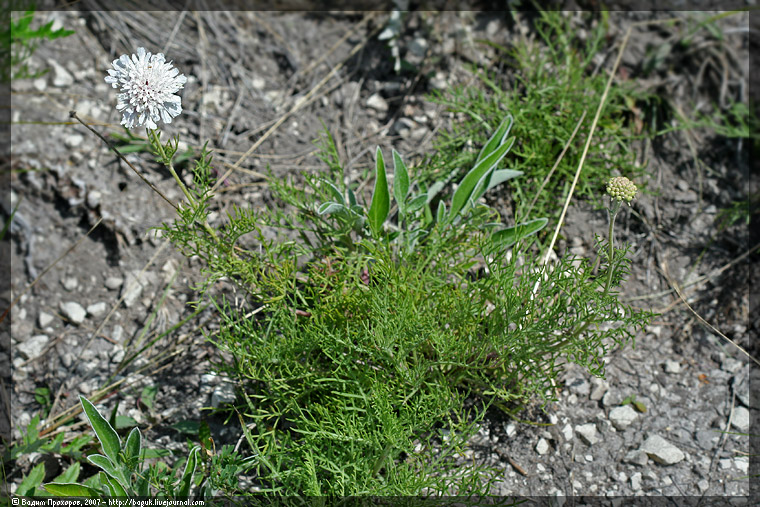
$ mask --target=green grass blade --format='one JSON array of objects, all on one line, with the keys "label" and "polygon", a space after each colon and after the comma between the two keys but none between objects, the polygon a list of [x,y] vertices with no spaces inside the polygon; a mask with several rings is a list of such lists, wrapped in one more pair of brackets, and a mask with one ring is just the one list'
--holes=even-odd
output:
[{"label": "green grass blade", "polygon": [[503,144],[513,124],[513,119],[512,115],[508,115],[481,150],[476,160],[476,164],[482,160]]}]

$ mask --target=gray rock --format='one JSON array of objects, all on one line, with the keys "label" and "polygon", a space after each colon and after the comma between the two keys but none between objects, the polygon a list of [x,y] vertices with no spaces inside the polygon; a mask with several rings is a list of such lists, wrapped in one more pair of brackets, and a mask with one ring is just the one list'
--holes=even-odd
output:
[{"label": "gray rock", "polygon": [[697,431],[696,432],[696,439],[698,444],[702,449],[706,450],[710,450],[714,449],[718,442],[721,434],[713,430],[706,430],[702,429]]},{"label": "gray rock", "polygon": [[119,288],[123,285],[124,281],[122,278],[118,277],[108,277],[105,281],[105,287],[110,290],[115,290]]},{"label": "gray rock", "polygon": [[666,360],[664,369],[666,373],[673,374],[677,374],[681,372],[681,366],[679,362],[678,361],[670,360]]},{"label": "gray rock", "polygon": [[225,382],[214,389],[211,398],[211,405],[216,408],[223,404],[230,404],[234,403],[236,399],[234,385]]},{"label": "gray rock", "polygon": [[736,396],[737,400],[746,407],[750,407],[749,386],[749,377],[748,370],[746,369],[741,373],[731,378],[731,387]]},{"label": "gray rock", "polygon": [[600,439],[595,424],[591,423],[586,423],[588,424],[580,425],[575,427],[575,431],[581,438],[586,444],[590,446],[596,444]]},{"label": "gray rock", "polygon": [[107,306],[105,302],[100,302],[89,305],[86,310],[88,314],[94,317],[98,317],[107,311]]},{"label": "gray rock", "polygon": [[590,388],[589,384],[585,379],[581,378],[577,378],[567,383],[569,390],[573,393],[580,396],[587,396],[590,392]]},{"label": "gray rock", "polygon": [[538,440],[538,442],[535,449],[538,454],[541,455],[545,455],[549,450],[549,444],[546,439],[542,438]]},{"label": "gray rock", "polygon": [[562,432],[563,435],[566,441],[570,441],[573,437],[574,434],[572,426],[569,422],[568,424],[567,424],[563,427]]},{"label": "gray rock", "polygon": [[590,399],[594,401],[598,401],[602,399],[604,395],[607,391],[609,387],[608,383],[604,380],[594,376],[591,380],[592,387],[589,395]]},{"label": "gray rock", "polygon": [[124,283],[122,287],[121,296],[123,299],[124,304],[128,309],[136,303],[142,292],[145,281],[144,276],[141,276],[139,271],[127,272]]},{"label": "gray rock", "polygon": [[371,108],[381,113],[387,112],[389,108],[387,101],[381,96],[377,92],[369,97],[366,103],[367,107]]},{"label": "gray rock", "polygon": [[639,472],[635,472],[630,478],[631,483],[631,487],[633,491],[639,491],[641,488],[642,474]]},{"label": "gray rock", "polygon": [[734,408],[733,418],[732,416],[731,420],[731,424],[741,432],[746,432],[749,430],[750,422],[750,416],[749,411],[744,406],[738,406]]},{"label": "gray rock", "polygon": [[629,403],[628,405],[617,407],[611,410],[609,414],[609,418],[614,427],[619,430],[623,430],[629,426],[638,416],[638,415]]},{"label": "gray rock", "polygon": [[62,286],[63,284],[64,289],[70,292],[75,290],[76,289],[78,285],[78,281],[76,278],[72,277],[67,277],[61,281]]},{"label": "gray rock", "polygon": [[71,367],[75,359],[73,353],[69,352],[65,352],[61,357],[61,361],[64,367],[69,368]]},{"label": "gray rock", "polygon": [[50,338],[43,334],[33,336],[27,340],[19,344],[16,348],[26,359],[33,359],[41,355]]},{"label": "gray rock", "polygon": [[683,452],[668,441],[657,435],[651,435],[641,446],[640,450],[647,453],[648,456],[658,463],[665,465],[672,465],[683,460],[685,456]]},{"label": "gray rock", "polygon": [[408,48],[410,52],[415,56],[419,58],[424,57],[428,47],[428,43],[426,39],[419,37],[421,38],[416,38],[410,43]]},{"label": "gray rock", "polygon": [[54,59],[48,59],[48,63],[54,69],[52,85],[58,87],[66,87],[70,86],[74,83],[74,79],[72,75],[62,66]]},{"label": "gray rock", "polygon": [[79,146],[84,140],[84,136],[77,134],[70,134],[65,137],[63,141],[65,146],[69,148],[75,148]]},{"label": "gray rock", "polygon": [[647,454],[640,450],[632,450],[626,454],[623,460],[624,463],[628,463],[641,466],[645,466],[648,462],[649,459]]},{"label": "gray rock", "polygon": [[709,483],[706,479],[702,479],[697,482],[697,486],[700,491],[700,493],[705,493],[709,488]]},{"label": "gray rock", "polygon": [[81,324],[84,320],[86,316],[86,311],[79,303],[75,302],[68,302],[64,303],[61,303],[60,308],[62,312],[69,320],[75,324]]},{"label": "gray rock", "polygon": [[39,327],[44,329],[52,323],[54,319],[54,317],[46,312],[40,311],[38,318],[38,323]]}]

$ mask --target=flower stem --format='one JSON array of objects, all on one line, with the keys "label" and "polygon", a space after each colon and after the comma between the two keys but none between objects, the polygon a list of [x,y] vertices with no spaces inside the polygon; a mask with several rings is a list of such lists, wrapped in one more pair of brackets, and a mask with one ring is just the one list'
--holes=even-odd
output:
[{"label": "flower stem", "polygon": [[[167,156],[156,130],[152,129],[147,129],[148,135],[152,137],[154,144],[163,163],[169,170],[175,180],[185,196],[189,204],[194,208],[197,206],[196,202],[187,188],[176,172],[170,157]],[[216,243],[219,243],[218,238],[213,228],[209,226],[207,218],[204,218],[202,225]]]}]

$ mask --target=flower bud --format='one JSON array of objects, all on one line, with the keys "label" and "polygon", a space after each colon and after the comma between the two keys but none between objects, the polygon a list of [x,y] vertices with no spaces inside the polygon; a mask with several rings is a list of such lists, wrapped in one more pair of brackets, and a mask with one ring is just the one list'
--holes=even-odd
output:
[{"label": "flower bud", "polygon": [[609,180],[606,189],[608,194],[614,199],[625,201],[630,205],[630,202],[635,196],[637,192],[637,188],[635,184],[626,177],[614,177]]}]

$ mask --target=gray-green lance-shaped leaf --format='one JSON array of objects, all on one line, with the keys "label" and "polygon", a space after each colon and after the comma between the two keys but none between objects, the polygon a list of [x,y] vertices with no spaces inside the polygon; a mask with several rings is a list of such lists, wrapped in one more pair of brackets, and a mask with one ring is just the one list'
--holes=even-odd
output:
[{"label": "gray-green lance-shaped leaf", "polygon": [[380,146],[376,152],[376,179],[371,204],[368,213],[368,218],[371,229],[375,235],[379,235],[389,212],[390,206],[390,199],[387,182],[385,164]]},{"label": "gray-green lance-shaped leaf", "polygon": [[474,189],[472,195],[472,200],[475,201],[481,197],[489,190],[510,179],[512,179],[522,175],[522,171],[506,169],[492,171],[483,176]]},{"label": "gray-green lance-shaped leaf", "polygon": [[513,119],[512,115],[508,115],[503,121],[488,141],[481,150],[476,160],[476,164],[482,160],[503,144],[513,124]]},{"label": "gray-green lance-shaped leaf", "polygon": [[194,475],[197,463],[197,455],[200,449],[200,446],[195,446],[190,452],[180,483],[180,487],[178,495],[180,497],[188,497],[192,483],[193,475]]},{"label": "gray-green lance-shaped leaf", "polygon": [[107,457],[114,463],[118,463],[118,455],[121,449],[121,442],[117,433],[114,429],[89,400],[80,395],[80,399],[83,409],[99,440],[102,448]]},{"label": "gray-green lance-shaped leaf", "polygon": [[107,474],[103,472],[100,472],[99,476],[103,485],[108,488],[111,496],[116,497],[121,497],[128,496],[125,487],[117,480],[111,477]]},{"label": "gray-green lance-shaped leaf", "polygon": [[407,212],[412,213],[416,212],[420,209],[427,203],[428,199],[428,193],[423,193],[414,197],[409,203],[407,208]]},{"label": "gray-green lance-shaped leaf", "polygon": [[336,201],[342,204],[345,204],[345,200],[342,194],[338,188],[332,183],[322,179],[322,183],[326,185],[326,186],[330,191]]},{"label": "gray-green lance-shaped leaf", "polygon": [[124,450],[124,457],[129,468],[134,471],[138,463],[139,463],[141,447],[141,434],[138,428],[134,427],[130,432],[127,438]]},{"label": "gray-green lance-shaped leaf", "polygon": [[483,176],[493,170],[510,149],[516,138],[512,137],[493,151],[474,166],[463,178],[453,196],[449,219],[454,220],[469,201],[474,190],[477,184]]},{"label": "gray-green lance-shaped leaf", "polygon": [[99,491],[89,487],[75,483],[54,483],[43,484],[43,488],[48,491],[52,495],[58,497],[71,497],[94,498],[100,498],[102,495]]},{"label": "gray-green lance-shaped leaf", "polygon": [[401,215],[405,214],[406,206],[406,198],[409,188],[409,178],[408,171],[399,153],[393,148],[392,153],[394,164],[394,176],[393,187],[394,197],[399,208]]},{"label": "gray-green lance-shaped leaf", "polygon": [[525,222],[516,225],[493,233],[490,238],[492,246],[496,248],[505,248],[513,245],[519,240],[536,233],[545,227],[548,222],[548,218],[540,218]]},{"label": "gray-green lance-shaped leaf", "polygon": [[437,214],[437,222],[442,223],[445,221],[446,215],[446,206],[443,200],[440,200],[438,205]]},{"label": "gray-green lance-shaped leaf", "polygon": [[344,205],[339,203],[333,202],[325,202],[319,206],[318,211],[318,215],[327,215],[340,212],[346,209]]},{"label": "gray-green lance-shaped leaf", "polygon": [[109,460],[106,456],[99,454],[95,454],[87,456],[87,460],[100,468],[106,473],[110,476],[118,480],[121,479],[122,475],[116,465]]}]

